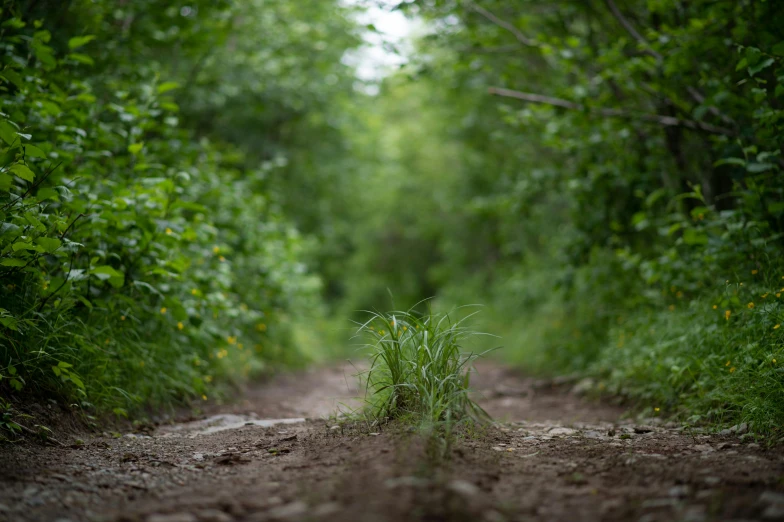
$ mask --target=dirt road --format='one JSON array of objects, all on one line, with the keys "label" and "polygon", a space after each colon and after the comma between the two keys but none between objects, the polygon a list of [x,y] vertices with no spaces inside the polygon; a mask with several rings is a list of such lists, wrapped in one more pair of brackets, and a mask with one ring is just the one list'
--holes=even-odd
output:
[{"label": "dirt road", "polygon": [[270,521],[559,521],[655,521],[784,520],[784,450],[764,447],[736,435],[709,436],[650,421],[623,420],[623,409],[582,399],[565,386],[549,385],[520,376],[503,366],[485,362],[474,380],[479,403],[501,423],[486,429],[461,432],[449,448],[402,428],[369,426],[342,428],[320,419],[358,394],[350,365],[282,376],[250,389],[245,398],[230,406],[208,406],[204,418],[121,436],[85,436],[83,445],[61,448],[26,445],[0,448],[0,520],[186,522]]}]

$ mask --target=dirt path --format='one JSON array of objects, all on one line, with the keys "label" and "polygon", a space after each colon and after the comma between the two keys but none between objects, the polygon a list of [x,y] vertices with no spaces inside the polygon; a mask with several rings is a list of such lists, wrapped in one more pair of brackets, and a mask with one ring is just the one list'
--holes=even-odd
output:
[{"label": "dirt path", "polygon": [[[186,522],[274,521],[374,521],[423,520],[478,521],[569,521],[630,520],[637,521],[784,520],[784,450],[765,448],[738,438],[689,434],[651,421],[640,424],[622,420],[622,409],[581,399],[565,387],[543,385],[492,363],[484,363],[474,382],[482,406],[502,423],[485,430],[461,433],[448,449],[405,430],[373,427],[334,430],[320,418],[357,395],[350,365],[283,376],[249,390],[245,399],[231,406],[208,408],[206,419],[163,426],[148,434],[88,437],[82,446],[72,448],[0,447],[0,520]],[[269,419],[287,422],[270,426]]]}]

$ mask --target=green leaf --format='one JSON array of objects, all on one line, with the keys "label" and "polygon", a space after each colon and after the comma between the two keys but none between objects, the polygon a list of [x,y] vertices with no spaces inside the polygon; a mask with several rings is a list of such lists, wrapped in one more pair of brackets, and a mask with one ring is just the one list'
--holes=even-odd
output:
[{"label": "green leaf", "polygon": [[0,265],[10,267],[22,267],[28,263],[24,260],[16,258],[7,258],[0,261]]},{"label": "green leaf", "polygon": [[748,71],[750,76],[754,76],[756,74],[760,72],[774,63],[775,63],[775,59],[771,58],[768,58],[761,61],[755,65],[748,67]]},{"label": "green leaf", "polygon": [[0,138],[4,141],[9,145],[11,145],[19,141],[19,139],[16,133],[16,128],[12,124],[7,121],[0,121]]},{"label": "green leaf", "polygon": [[13,181],[13,177],[5,173],[0,173],[0,191],[9,191]]},{"label": "green leaf", "polygon": [[762,172],[776,168],[776,165],[769,163],[749,163],[746,168],[747,172],[756,173]]},{"label": "green leaf", "polygon": [[97,37],[94,35],[85,35],[83,36],[74,37],[68,40],[68,45],[70,50],[76,49],[85,45]]},{"label": "green leaf", "polygon": [[23,242],[17,242],[13,244],[12,249],[15,253],[21,250],[35,250],[35,246],[31,243]]},{"label": "green leaf", "polygon": [[20,75],[15,71],[11,69],[6,69],[0,73],[0,77],[13,84],[20,88],[23,88],[25,83],[21,75]]},{"label": "green leaf", "polygon": [[176,82],[167,82],[160,84],[157,88],[157,94],[163,94],[172,90],[180,88],[180,84]]},{"label": "green leaf", "polygon": [[83,382],[76,374],[70,372],[69,377],[70,381],[74,383],[79,389],[84,390],[85,386]]},{"label": "green leaf", "polygon": [[723,165],[736,165],[745,167],[747,163],[745,159],[732,157],[733,158],[725,158],[717,161],[712,165],[715,167]]},{"label": "green leaf", "polygon": [[772,47],[771,52],[772,54],[780,56],[784,56],[784,41],[782,41]]},{"label": "green leaf", "polygon": [[128,146],[128,150],[131,154],[136,155],[141,151],[144,146],[144,145],[143,141],[139,143],[135,143]]},{"label": "green leaf", "polygon": [[23,146],[24,152],[25,150],[25,155],[31,157],[46,158],[46,154],[38,147],[34,145],[27,144]]},{"label": "green leaf", "polygon": [[35,178],[35,174],[25,165],[20,163],[16,163],[9,168],[9,171],[22,179],[29,182],[33,182]]},{"label": "green leaf", "polygon": [[103,281],[108,281],[113,287],[118,288],[122,286],[124,282],[124,274],[107,265],[102,265],[91,270],[91,273],[99,279]]},{"label": "green leaf", "polygon": [[56,238],[40,237],[34,241],[39,245],[48,253],[52,253],[60,248],[62,244],[61,240]]},{"label": "green leaf", "polygon": [[73,367],[73,365],[69,363],[63,361],[59,361],[58,363],[58,367],[61,368],[69,368]]},{"label": "green leaf", "polygon": [[59,194],[56,189],[49,187],[39,189],[36,196],[39,201],[44,201],[48,199],[51,199],[56,201],[59,200]]},{"label": "green leaf", "polygon": [[699,230],[695,229],[687,229],[684,231],[683,238],[684,242],[688,245],[703,245],[708,243],[708,238],[707,234]]},{"label": "green leaf", "polygon": [[66,57],[80,63],[87,65],[94,65],[94,61],[91,57],[84,54],[78,53],[73,53],[66,55]]}]

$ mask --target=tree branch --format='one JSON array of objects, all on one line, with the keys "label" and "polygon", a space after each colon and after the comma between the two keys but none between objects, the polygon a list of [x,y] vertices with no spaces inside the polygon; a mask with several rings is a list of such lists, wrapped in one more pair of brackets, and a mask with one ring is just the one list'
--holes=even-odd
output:
[{"label": "tree branch", "polygon": [[620,11],[613,0],[605,0],[613,15],[630,35],[642,45],[645,47],[645,52],[655,58],[659,62],[663,62],[663,56],[655,50],[653,50],[648,42],[634,27],[625,17]]},{"label": "tree branch", "polygon": [[[650,46],[650,44],[636,29],[621,12],[613,0],[604,0],[613,15],[629,34],[645,48],[645,52],[656,59],[660,65],[664,60],[664,57]],[[716,116],[729,125],[735,125],[734,120],[720,111],[716,106],[707,106],[708,111],[715,116]],[[702,105],[705,101],[705,96],[701,93],[695,87],[689,86],[687,90],[692,99]]]},{"label": "tree branch", "polygon": [[641,113],[611,108],[594,108],[567,100],[538,94],[524,92],[501,88],[491,87],[487,90],[491,94],[503,97],[513,98],[529,102],[560,107],[571,110],[590,112],[606,117],[645,121],[667,127],[681,127],[720,135],[731,136],[737,135],[733,130],[708,124],[703,122],[656,114]]},{"label": "tree branch", "polygon": [[501,19],[486,9],[472,2],[467,5],[475,11],[496,25],[504,29],[514,35],[515,37],[522,45],[530,47],[541,47],[540,43],[527,37],[518,29],[512,24]]}]

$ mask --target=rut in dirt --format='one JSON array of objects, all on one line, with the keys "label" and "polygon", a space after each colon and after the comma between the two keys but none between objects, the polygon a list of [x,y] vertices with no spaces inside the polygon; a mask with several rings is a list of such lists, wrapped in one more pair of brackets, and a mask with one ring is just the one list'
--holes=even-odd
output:
[{"label": "rut in dirt", "polygon": [[507,521],[699,521],[784,520],[784,452],[779,448],[765,448],[742,432],[718,437],[653,419],[630,419],[620,406],[584,399],[572,384],[529,379],[502,365],[484,361],[473,378],[477,402],[499,422],[487,428],[460,431],[450,445],[402,427],[359,424],[341,428],[323,419],[339,409],[359,406],[353,366],[339,366],[283,375],[248,390],[244,398],[229,406],[210,406],[201,418],[160,426],[152,431],[113,436],[84,434],[85,444],[66,448],[23,446],[0,449],[0,520],[177,522],[402,520]]}]

